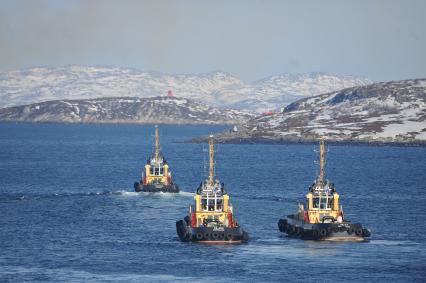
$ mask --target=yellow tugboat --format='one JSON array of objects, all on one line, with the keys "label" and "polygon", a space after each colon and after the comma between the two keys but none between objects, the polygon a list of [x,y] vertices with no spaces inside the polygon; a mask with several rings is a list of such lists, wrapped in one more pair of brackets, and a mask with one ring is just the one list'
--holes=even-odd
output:
[{"label": "yellow tugboat", "polygon": [[163,192],[178,193],[179,189],[177,185],[172,181],[171,173],[168,166],[167,162],[162,155],[159,150],[158,128],[159,127],[155,126],[155,140],[154,151],[150,158],[148,159],[141,177],[140,181],[134,183],[134,188],[136,192]]},{"label": "yellow tugboat", "polygon": [[209,174],[208,179],[201,183],[196,192],[194,197],[195,205],[189,207],[189,215],[183,219],[176,222],[177,233],[181,241],[188,242],[196,242],[220,244],[242,243],[248,241],[249,238],[248,233],[243,230],[234,218],[233,213],[233,209],[229,202],[229,197],[225,189],[224,183],[220,184],[219,180],[214,178],[214,164],[213,157],[214,153],[213,142],[213,136],[209,137]]},{"label": "yellow tugboat", "polygon": [[371,236],[370,230],[362,226],[364,225],[357,223],[353,223],[345,219],[342,207],[339,204],[339,195],[335,189],[334,184],[324,179],[324,167],[325,163],[324,156],[324,139],[321,139],[319,145],[319,173],[314,183],[309,188],[306,198],[306,210],[303,204],[298,204],[298,210],[296,214],[289,215],[285,218],[279,220],[278,225],[280,231],[288,234],[289,236],[312,240],[358,241],[362,241]]}]

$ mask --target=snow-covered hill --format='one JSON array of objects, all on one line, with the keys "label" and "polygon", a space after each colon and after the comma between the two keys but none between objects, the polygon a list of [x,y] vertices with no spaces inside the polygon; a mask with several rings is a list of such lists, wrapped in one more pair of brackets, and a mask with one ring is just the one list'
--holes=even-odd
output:
[{"label": "snow-covered hill", "polygon": [[303,99],[289,105],[285,108],[285,112],[268,116],[260,116],[251,120],[242,127],[238,133],[225,132],[218,135],[217,139],[223,142],[242,142],[269,141],[273,142],[286,141],[313,141],[324,135],[328,140],[339,141],[382,142],[399,142],[403,143],[418,142],[426,142],[426,79],[418,79],[374,84],[367,86],[350,88],[340,91]]},{"label": "snow-covered hill", "polygon": [[218,71],[206,74],[186,75],[172,75],[141,71],[127,68],[108,67],[71,66],[48,68],[44,67],[13,71],[0,72],[0,108],[52,100],[73,99],[85,99],[105,97],[151,97],[165,95],[170,89],[176,96],[200,101],[214,107],[240,109],[259,112],[269,110],[278,109],[300,98],[338,90],[349,87],[370,84],[368,79],[349,76],[339,76],[323,73],[314,73],[295,75],[280,75],[274,76],[248,84],[230,74]]},{"label": "snow-covered hill", "polygon": [[0,109],[0,121],[18,121],[41,122],[85,122],[108,123],[158,123],[181,124],[239,124],[246,121],[253,116],[248,113],[240,111],[219,109],[215,108],[183,98],[171,97],[166,97],[143,98],[131,97],[107,98],[102,98],[83,100],[60,100],[44,102],[28,105],[11,107]]}]

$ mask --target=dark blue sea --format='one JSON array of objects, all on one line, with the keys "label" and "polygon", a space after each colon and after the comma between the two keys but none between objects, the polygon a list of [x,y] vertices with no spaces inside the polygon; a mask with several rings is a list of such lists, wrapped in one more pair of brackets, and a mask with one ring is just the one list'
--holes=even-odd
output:
[{"label": "dark blue sea", "polygon": [[225,282],[344,282],[383,281],[404,282],[426,281],[426,147],[413,147],[328,145],[326,177],[334,182],[340,195],[346,218],[362,223],[373,231],[370,242],[358,243],[315,242],[288,238],[278,231],[277,222],[279,218],[296,210],[297,202],[302,200],[317,171],[315,145],[303,144],[265,145],[217,145],[216,165],[218,178],[226,184],[237,220],[249,232],[251,239],[248,244],[229,246],[183,243],[178,240],[174,223],[186,215],[189,204],[193,202],[193,192],[206,175],[203,164],[207,159],[206,145],[182,143],[185,139],[222,130],[225,126],[160,126],[160,142],[165,156],[170,164],[173,176],[184,192],[177,194],[165,194],[133,193],[133,184],[139,177],[142,168],[151,151],[154,127],[150,125],[33,124],[17,123],[0,123],[0,282],[156,282],[160,281]]}]

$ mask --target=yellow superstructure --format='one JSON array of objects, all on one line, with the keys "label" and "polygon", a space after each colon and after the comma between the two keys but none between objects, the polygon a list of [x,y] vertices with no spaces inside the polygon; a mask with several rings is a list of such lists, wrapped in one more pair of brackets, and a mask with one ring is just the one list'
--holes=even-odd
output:
[{"label": "yellow superstructure", "polygon": [[298,218],[309,223],[316,223],[323,222],[328,216],[339,221],[343,220],[343,213],[341,207],[339,207],[339,195],[336,191],[333,184],[324,180],[324,170],[325,160],[324,139],[321,139],[319,149],[319,173],[317,179],[311,186],[308,193],[306,195],[306,210],[303,205],[299,205]]}]

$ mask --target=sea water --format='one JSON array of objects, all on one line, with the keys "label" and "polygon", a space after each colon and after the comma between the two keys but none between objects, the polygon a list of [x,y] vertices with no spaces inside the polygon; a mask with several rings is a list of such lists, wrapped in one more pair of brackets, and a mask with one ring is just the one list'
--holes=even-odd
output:
[{"label": "sea water", "polygon": [[193,203],[193,193],[206,175],[207,147],[202,144],[181,143],[193,137],[225,130],[227,126],[159,126],[161,149],[182,192],[177,194],[134,193],[132,184],[138,180],[146,160],[152,151],[154,126],[148,125],[42,124],[0,123],[0,282],[156,282],[161,281],[244,282],[295,281],[313,282],[342,281],[426,281],[426,223],[425,219],[426,197],[426,147],[412,147],[327,145],[326,177],[335,183],[346,218],[365,225],[372,230],[371,240],[363,243],[305,241],[289,238],[278,231],[277,223],[280,218],[295,211],[298,202],[303,202],[308,188],[317,174],[315,144],[264,145],[260,144],[229,144],[216,146],[216,175],[225,183],[237,220],[251,236],[249,243],[241,245],[210,245],[179,242],[174,223],[187,214],[189,204]]}]

